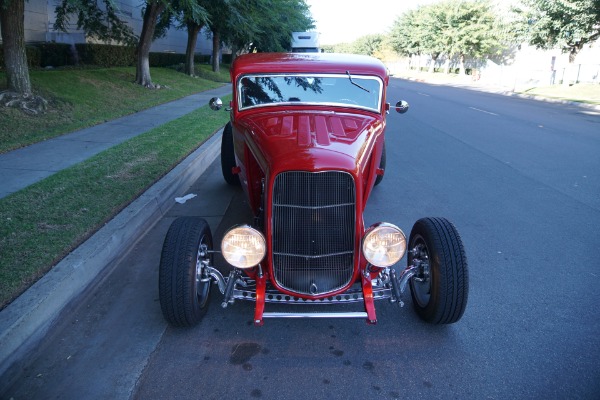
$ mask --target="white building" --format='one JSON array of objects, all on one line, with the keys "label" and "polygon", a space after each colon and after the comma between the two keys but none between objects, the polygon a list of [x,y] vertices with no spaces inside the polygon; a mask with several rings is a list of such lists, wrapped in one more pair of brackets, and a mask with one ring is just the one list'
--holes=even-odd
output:
[{"label": "white building", "polygon": [[[54,29],[55,15],[55,9],[61,0],[27,0],[25,4],[25,39],[27,43],[52,42],[75,44],[75,43],[86,43],[84,32],[76,29],[76,17],[71,18],[72,29],[65,33]],[[153,42],[151,49],[152,52],[186,53],[187,31],[171,28],[166,36]],[[145,3],[143,0],[114,0],[124,21],[128,23],[138,35],[141,31],[143,22],[142,9]],[[212,44],[204,30],[197,37],[196,54],[211,54]]]},{"label": "white building", "polygon": [[536,86],[543,86],[562,83],[600,83],[600,42],[595,42],[590,44],[586,44],[577,56],[574,63],[569,63],[569,55],[559,49],[547,50],[536,49],[532,46],[523,45],[515,54],[514,59],[506,65],[500,65],[488,60],[487,64],[483,69],[481,74],[482,80],[486,80],[500,85],[523,89]]},{"label": "white building", "polygon": [[[543,50],[524,44],[510,53],[502,60],[482,60],[477,61],[469,60],[465,62],[467,68],[474,68],[477,72],[476,76],[469,76],[468,79],[479,80],[483,83],[522,90],[533,87],[564,83],[568,84],[581,83],[600,83],[600,40],[586,44],[578,54],[574,63],[569,63],[569,55],[559,49]],[[409,58],[405,57],[389,62],[388,67],[393,73],[400,74],[407,70],[427,70],[432,62],[430,55],[422,55]],[[443,56],[436,61],[435,68],[440,69],[444,67],[446,60]],[[458,68],[458,60],[454,59],[449,61],[452,69]]]}]

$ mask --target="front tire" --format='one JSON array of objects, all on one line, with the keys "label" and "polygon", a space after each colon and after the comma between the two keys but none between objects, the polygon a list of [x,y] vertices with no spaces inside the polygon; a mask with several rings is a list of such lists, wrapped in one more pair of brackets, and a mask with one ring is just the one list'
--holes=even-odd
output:
[{"label": "front tire", "polygon": [[411,232],[409,241],[408,266],[421,263],[420,272],[410,280],[411,293],[414,307],[420,318],[427,322],[435,324],[448,324],[456,322],[461,318],[465,310],[468,298],[468,269],[467,260],[462,241],[454,225],[444,218],[423,218],[416,222]]},{"label": "front tire", "polygon": [[168,231],[163,245],[159,269],[159,297],[163,316],[171,325],[179,327],[190,327],[198,324],[206,312],[209,300],[211,280],[207,273],[205,266],[212,264],[211,253],[213,243],[209,225],[204,219],[196,217],[180,217],[173,222]]}]

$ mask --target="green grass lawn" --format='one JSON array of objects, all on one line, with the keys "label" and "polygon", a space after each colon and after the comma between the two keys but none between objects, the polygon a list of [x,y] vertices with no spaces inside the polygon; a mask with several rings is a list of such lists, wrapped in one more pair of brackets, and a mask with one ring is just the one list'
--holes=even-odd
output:
[{"label": "green grass lawn", "polygon": [[227,122],[230,114],[223,112],[215,112],[205,106],[198,110],[96,155],[90,159],[53,175],[20,191],[0,200],[0,281],[0,309],[31,285],[61,259],[85,240],[199,146],[213,133]]},{"label": "green grass lawn", "polygon": [[[230,114],[223,112],[214,112],[207,106],[136,137],[0,200],[0,310],[4,307],[108,221],[203,143],[208,137],[227,122]],[[19,110],[0,107],[0,152],[6,151],[106,121],[185,96],[222,85],[229,80],[229,71],[224,67],[219,75],[208,71],[208,66],[200,66],[202,78],[193,78],[171,69],[151,68],[153,81],[161,85],[162,89],[150,90],[134,84],[134,68],[72,69],[44,71],[32,71],[31,75],[35,93],[43,96],[51,102],[47,113],[40,116],[29,116]],[[6,79],[0,72],[0,91]]]},{"label": "green grass lawn", "polygon": [[[34,70],[30,72],[34,93],[43,97],[50,102],[46,114],[35,116],[28,115],[17,109],[0,107],[0,153],[58,136],[82,128],[98,124],[160,104],[199,92],[220,86],[230,78],[226,66],[219,75],[208,71],[208,66],[203,65],[198,68],[201,75],[214,80],[191,77],[168,68],[151,68],[151,75],[154,82],[161,85],[161,89],[150,90],[134,83],[135,71],[134,67],[86,69]],[[6,87],[6,77],[0,70],[0,91]]]}]

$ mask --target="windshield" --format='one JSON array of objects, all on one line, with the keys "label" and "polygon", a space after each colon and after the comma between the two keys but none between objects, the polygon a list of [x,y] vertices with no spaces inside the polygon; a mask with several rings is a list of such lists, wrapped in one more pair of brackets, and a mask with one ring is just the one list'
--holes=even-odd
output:
[{"label": "windshield", "polygon": [[262,106],[307,104],[316,105],[348,106],[380,112],[381,93],[383,84],[379,78],[372,76],[331,75],[306,75],[248,75],[241,77],[238,86],[238,98],[239,110]]}]

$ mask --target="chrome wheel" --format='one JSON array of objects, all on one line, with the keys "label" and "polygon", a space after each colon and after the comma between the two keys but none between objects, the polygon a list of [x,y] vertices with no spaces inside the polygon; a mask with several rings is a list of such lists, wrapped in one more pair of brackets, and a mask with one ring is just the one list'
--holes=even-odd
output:
[{"label": "chrome wheel", "polygon": [[412,262],[411,264],[417,266],[417,272],[410,282],[412,292],[415,300],[420,307],[425,307],[429,304],[431,295],[431,275],[429,261],[429,253],[426,245],[422,237],[416,237],[416,246],[411,250]]},{"label": "chrome wheel", "polygon": [[201,238],[201,243],[198,249],[196,260],[196,293],[195,293],[199,306],[202,308],[206,306],[209,297],[211,280],[206,267],[211,264],[211,259],[208,250],[206,235]]}]

